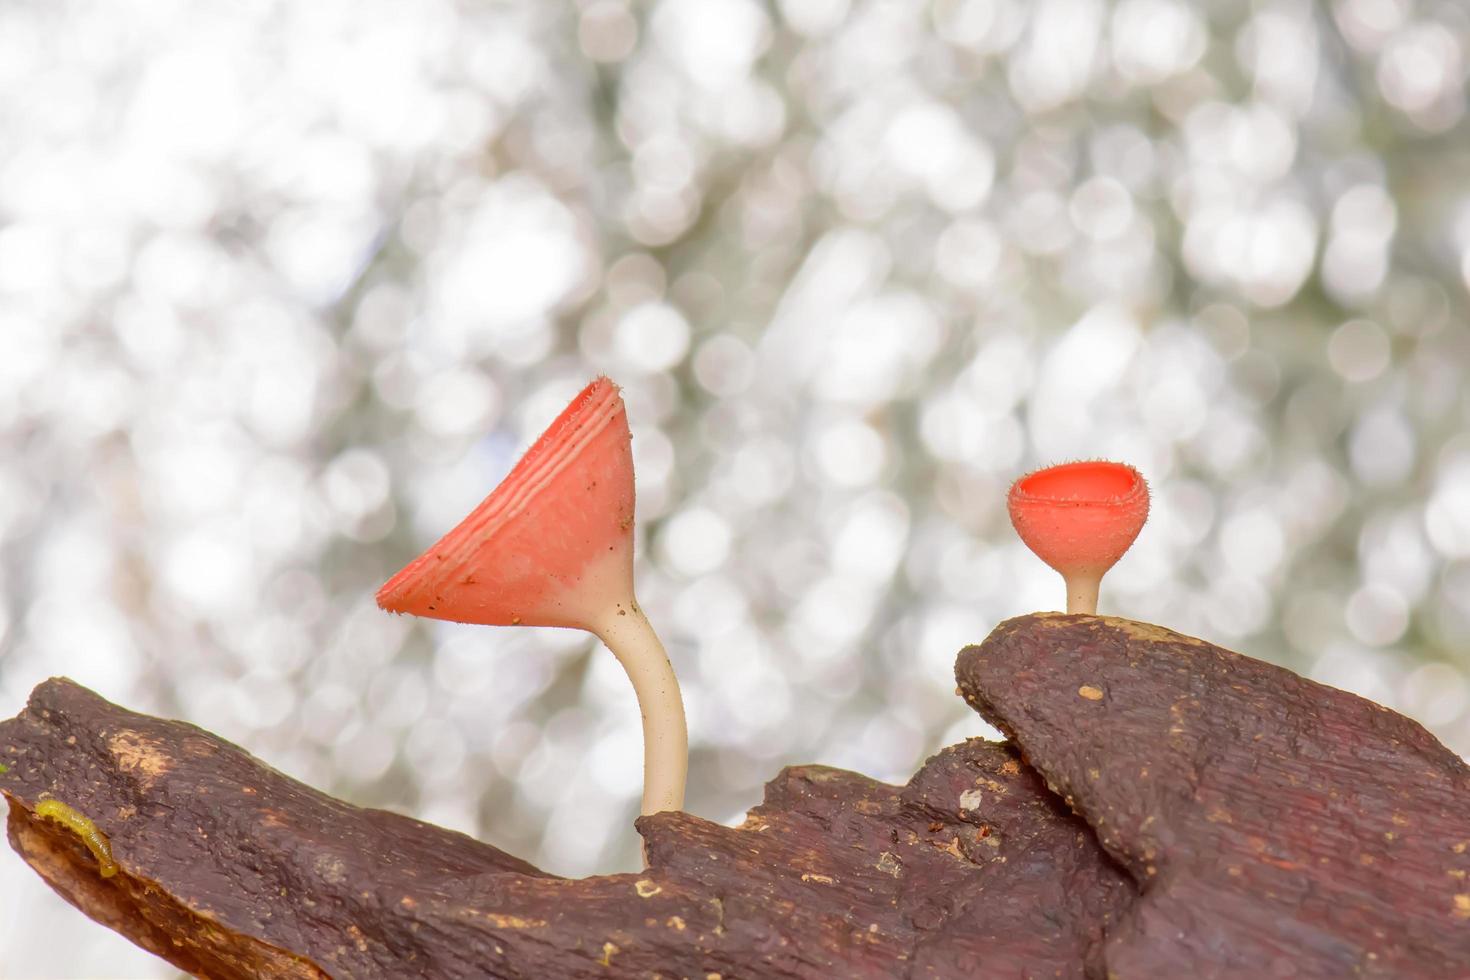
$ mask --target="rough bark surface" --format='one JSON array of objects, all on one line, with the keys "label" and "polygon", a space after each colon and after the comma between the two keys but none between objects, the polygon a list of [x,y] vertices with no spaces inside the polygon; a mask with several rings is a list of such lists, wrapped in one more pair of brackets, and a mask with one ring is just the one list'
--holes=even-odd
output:
[{"label": "rough bark surface", "polygon": [[[639,820],[651,864],[646,872],[565,881],[465,836],[382,811],[352,807],[288,779],[234,746],[190,725],[131,713],[66,680],[51,680],[37,687],[24,713],[0,725],[0,787],[9,801],[11,844],[58,892],[89,915],[191,973],[212,977],[954,977],[1079,977],[1097,969],[1107,927],[1135,897],[1134,885],[1010,748],[975,740],[944,750],[901,789],[840,770],[811,766],[783,770],[740,828],[727,828],[686,814],[668,813]],[[46,796],[75,807],[107,835],[119,872],[106,879],[79,834],[33,811]]]},{"label": "rough bark surface", "polygon": [[[61,894],[95,919],[196,975],[212,977],[913,977],[1470,977],[1470,769],[1408,718],[1272,666],[1148,624],[1088,616],[1036,615],[1009,621],[958,659],[960,693],[1013,740],[1005,746],[973,740],[938,753],[902,788],[816,765],[783,770],[737,829],[672,812],[639,820],[650,867],[640,874],[561,880],[481,842],[397,815],[349,806],[293,781],[198,727],[129,712],[64,679],[40,684],[22,714],[0,724],[0,790],[8,800],[11,845]],[[107,878],[80,833],[34,811],[47,797],[74,807],[108,837],[119,872]]]},{"label": "rough bark surface", "polygon": [[1118,977],[1470,977],[1470,769],[1419,725],[1372,702],[1163,628],[1125,620],[1087,616],[1025,616],[1000,625],[984,643],[961,652],[956,668],[961,692],[986,718],[1013,738],[1026,760],[1095,830],[1103,845],[1140,885],[1142,895],[1110,932],[1105,951],[1107,969]]}]

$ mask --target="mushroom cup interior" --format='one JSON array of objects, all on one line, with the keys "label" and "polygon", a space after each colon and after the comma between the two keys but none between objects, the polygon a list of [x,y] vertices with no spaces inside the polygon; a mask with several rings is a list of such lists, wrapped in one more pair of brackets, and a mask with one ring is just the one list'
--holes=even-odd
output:
[{"label": "mushroom cup interior", "polygon": [[1138,471],[1127,465],[1109,462],[1079,462],[1046,468],[1023,478],[1016,488],[1024,497],[1045,501],[1089,502],[1110,503],[1129,498],[1141,490],[1143,481]]}]

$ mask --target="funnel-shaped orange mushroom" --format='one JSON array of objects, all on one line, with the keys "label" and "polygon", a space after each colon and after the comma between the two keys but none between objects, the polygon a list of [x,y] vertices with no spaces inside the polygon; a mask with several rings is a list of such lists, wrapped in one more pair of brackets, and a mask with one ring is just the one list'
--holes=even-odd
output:
[{"label": "funnel-shaped orange mushroom", "polygon": [[1126,464],[1090,460],[1043,468],[1019,478],[1010,488],[1008,503],[1011,520],[1021,538],[1044,562],[1062,574],[1067,586],[1067,612],[1095,614],[1101,578],[1132,545],[1148,517],[1149,491],[1141,473]]},{"label": "funnel-shaped orange mushroom", "polygon": [[466,519],[388,581],[376,595],[384,610],[465,623],[573,627],[593,632],[610,648],[630,677],[642,712],[644,740],[643,814],[682,809],[687,765],[687,731],[679,687],[665,651],[637,602],[633,588],[634,481],[627,413],[618,388],[606,377],[597,378],[576,397],[488,497]]}]

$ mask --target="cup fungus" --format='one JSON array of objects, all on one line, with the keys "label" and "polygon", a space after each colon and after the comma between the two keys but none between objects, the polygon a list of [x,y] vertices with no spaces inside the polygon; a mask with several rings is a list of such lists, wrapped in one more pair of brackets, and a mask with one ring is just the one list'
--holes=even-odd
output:
[{"label": "cup fungus", "polygon": [[633,587],[634,479],[627,414],[618,387],[600,376],[578,395],[483,502],[456,527],[390,579],[377,593],[378,604],[387,611],[474,624],[573,627],[593,633],[612,651],[629,675],[641,710],[644,740],[643,814],[682,809],[687,767],[687,729],[678,683],[664,649],[637,602]]},{"label": "cup fungus", "polygon": [[1042,560],[1061,574],[1067,586],[1067,613],[1096,614],[1100,579],[1130,547],[1148,517],[1149,494],[1146,482],[1136,469],[1123,463],[1086,460],[1039,469],[1016,480],[1007,496],[1011,522],[1024,542]]}]

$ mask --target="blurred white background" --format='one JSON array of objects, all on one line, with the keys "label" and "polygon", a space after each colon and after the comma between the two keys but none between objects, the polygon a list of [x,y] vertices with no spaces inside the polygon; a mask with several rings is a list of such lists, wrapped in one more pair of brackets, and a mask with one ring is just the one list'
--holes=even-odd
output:
[{"label": "blurred white background", "polygon": [[[692,732],[690,810],[713,820],[735,820],[782,764],[819,761],[899,782],[936,748],[988,729],[953,695],[953,655],[1005,617],[1061,603],[1061,583],[1014,538],[1002,507],[1007,483],[1032,466],[1092,455],[1130,460],[1153,482],[1154,519],[1104,585],[1102,611],[1155,621],[1285,665],[1414,715],[1459,752],[1470,750],[1470,383],[1470,143],[1465,115],[1470,13],[1460,0],[1079,0],[520,2],[9,0],[0,13],[0,716],[14,714],[41,679],[62,673],[127,706],[202,723],[290,774],[352,800],[456,827],[568,876],[634,867],[641,736],[631,689],[611,656],[578,633],[460,628],[387,617],[373,606],[374,588],[478,502],[579,386],[604,371],[626,387],[638,470],[641,596],[682,677]],[[172,971],[61,904],[6,848],[0,858],[0,971],[6,977],[160,977]]]}]

